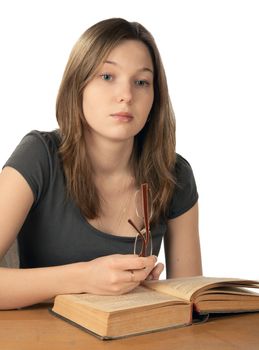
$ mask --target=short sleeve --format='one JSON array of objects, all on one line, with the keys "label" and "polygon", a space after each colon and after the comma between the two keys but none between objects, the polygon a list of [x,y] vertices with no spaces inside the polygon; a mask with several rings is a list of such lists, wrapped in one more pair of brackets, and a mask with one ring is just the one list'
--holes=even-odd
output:
[{"label": "short sleeve", "polygon": [[9,166],[17,170],[25,179],[31,188],[34,195],[34,205],[38,203],[39,198],[43,195],[46,190],[48,181],[50,177],[50,171],[48,151],[44,142],[44,139],[40,132],[32,131],[25,136],[21,141],[3,167]]},{"label": "short sleeve", "polygon": [[168,213],[168,219],[172,219],[177,217],[189,210],[196,203],[198,199],[198,195],[197,188],[193,172],[191,167],[187,160],[182,157],[181,155],[177,154],[175,169],[175,173],[177,184],[171,201],[170,206]]}]

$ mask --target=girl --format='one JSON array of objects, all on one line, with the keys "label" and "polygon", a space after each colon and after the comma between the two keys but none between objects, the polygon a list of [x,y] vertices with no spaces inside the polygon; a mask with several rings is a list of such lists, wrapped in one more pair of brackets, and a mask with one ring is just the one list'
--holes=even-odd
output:
[{"label": "girl", "polygon": [[[151,34],[139,23],[131,23],[121,18],[113,18],[96,23],[83,34],[73,48],[66,67],[57,98],[56,113],[59,129],[51,132],[33,131],[26,135],[4,166],[0,178],[0,256],[4,256],[14,240],[18,239],[20,269],[0,268],[0,309],[17,308],[44,301],[58,294],[72,293],[119,294],[129,292],[145,279],[158,279],[164,265],[155,261],[164,237],[165,247],[167,278],[202,274],[198,227],[198,195],[191,167],[187,161],[175,152],[175,122],[167,87],[166,78],[158,50]],[[144,243],[149,233],[149,246],[143,257],[136,249],[136,241]]]}]

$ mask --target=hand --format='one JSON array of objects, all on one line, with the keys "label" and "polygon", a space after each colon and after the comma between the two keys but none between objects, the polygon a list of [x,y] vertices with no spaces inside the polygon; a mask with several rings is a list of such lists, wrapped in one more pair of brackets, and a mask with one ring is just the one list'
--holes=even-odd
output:
[{"label": "hand", "polygon": [[87,292],[102,295],[117,295],[126,293],[135,288],[139,285],[142,280],[143,282],[154,269],[157,258],[154,256],[144,257],[140,257],[136,255],[122,255],[116,254],[98,258],[88,262],[82,263],[83,271],[81,283],[83,286],[83,292]]},{"label": "hand", "polygon": [[146,280],[158,280],[160,276],[164,269],[164,264],[162,263],[158,263],[152,270],[148,276],[147,276]]}]

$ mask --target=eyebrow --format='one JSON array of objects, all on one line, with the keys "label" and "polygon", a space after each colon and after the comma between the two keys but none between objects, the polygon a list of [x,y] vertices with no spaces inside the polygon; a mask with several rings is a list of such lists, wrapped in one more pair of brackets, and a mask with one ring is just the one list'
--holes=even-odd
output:
[{"label": "eyebrow", "polygon": [[[144,67],[137,70],[139,72],[146,71],[151,73],[154,74],[153,70],[148,67]],[[118,63],[114,61],[107,60],[102,63],[106,64],[105,63],[114,65],[119,66],[119,65]]]}]

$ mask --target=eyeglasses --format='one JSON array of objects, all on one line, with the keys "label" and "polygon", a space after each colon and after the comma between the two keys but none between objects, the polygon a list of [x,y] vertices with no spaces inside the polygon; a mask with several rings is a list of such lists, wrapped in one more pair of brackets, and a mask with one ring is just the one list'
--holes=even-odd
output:
[{"label": "eyeglasses", "polygon": [[137,235],[134,244],[134,254],[145,257],[146,256],[152,255],[152,238],[150,230],[150,218],[152,214],[151,206],[152,202],[151,197],[151,193],[148,185],[149,184],[145,183],[141,185],[141,189],[136,192],[135,196],[136,212],[137,216],[143,219],[144,223],[144,228],[141,230],[138,229],[131,219],[128,220],[129,224],[137,231]]}]

